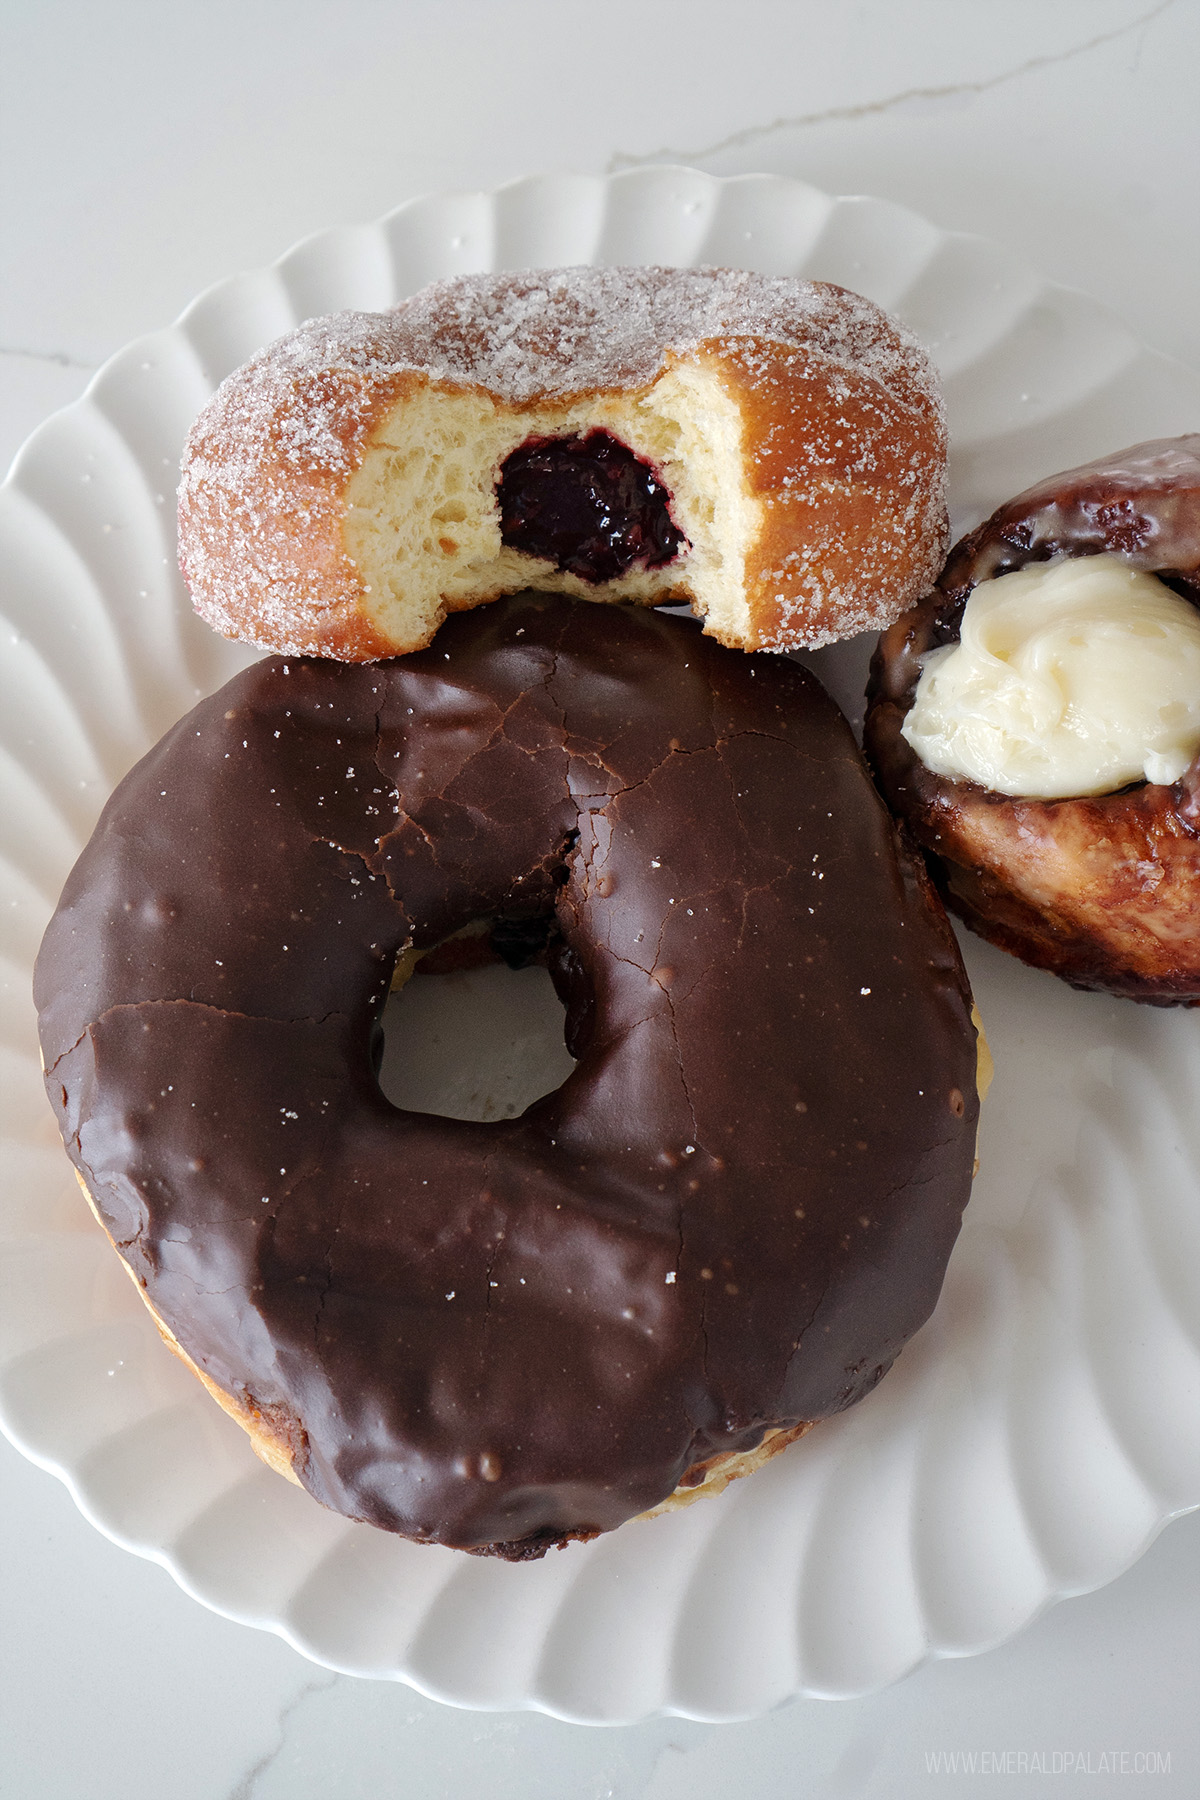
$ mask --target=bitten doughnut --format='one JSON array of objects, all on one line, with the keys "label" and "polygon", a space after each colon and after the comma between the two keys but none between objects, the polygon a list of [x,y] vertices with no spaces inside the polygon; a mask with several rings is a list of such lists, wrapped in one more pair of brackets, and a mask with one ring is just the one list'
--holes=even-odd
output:
[{"label": "bitten doughnut", "polygon": [[1163,1005],[1200,1001],[1200,434],[1141,444],[1041,482],[1003,507],[955,548],[933,594],[884,636],[874,662],[866,745],[889,803],[930,853],[949,903],[980,935],[1075,984]]},{"label": "bitten doughnut", "polygon": [[[253,665],[177,724],[119,787],[67,885],[42,947],[35,980],[48,1091],[87,1193],[165,1331],[267,1454],[329,1507],[413,1537],[519,1558],[615,1525],[705,1481],[712,1485],[870,1390],[933,1307],[971,1182],[977,1108],[971,999],[955,943],[923,870],[904,853],[841,716],[812,678],[785,659],[730,657],[685,620],[525,594],[449,621],[433,650],[374,666],[276,658]],[[384,1099],[373,1073],[378,1021],[398,957],[493,916],[545,922],[576,1068],[563,1085],[519,1117],[487,1125],[403,1112]]]},{"label": "bitten doughnut", "polygon": [[867,300],[839,288],[732,269],[586,268],[466,276],[433,285],[388,313],[346,312],[310,322],[257,356],[224,383],[188,436],[179,501],[180,560],[199,613],[221,632],[278,651],[367,661],[427,646],[446,615],[530,586],[597,600],[688,601],[710,634],[731,647],[781,650],[821,644],[888,623],[926,592],[946,553],[945,430],[937,377],[915,338]]}]

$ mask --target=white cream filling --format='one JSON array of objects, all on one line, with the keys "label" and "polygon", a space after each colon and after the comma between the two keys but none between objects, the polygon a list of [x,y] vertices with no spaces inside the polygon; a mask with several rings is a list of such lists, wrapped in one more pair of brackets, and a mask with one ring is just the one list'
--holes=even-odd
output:
[{"label": "white cream filling", "polygon": [[970,780],[1005,795],[1049,799],[1106,793],[1138,780],[1167,784],[1179,779],[1200,749],[1200,612],[1158,580],[1107,554],[1038,563],[979,584],[967,599],[959,641],[924,656],[915,698],[901,732],[925,765],[938,775]]}]

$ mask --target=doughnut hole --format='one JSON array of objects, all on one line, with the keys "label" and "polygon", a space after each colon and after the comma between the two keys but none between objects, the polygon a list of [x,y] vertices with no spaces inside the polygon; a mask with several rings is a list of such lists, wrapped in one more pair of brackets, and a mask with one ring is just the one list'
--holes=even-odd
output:
[{"label": "doughnut hole", "polygon": [[381,1036],[377,1044],[379,1085],[386,1098],[404,1110],[484,1123],[514,1117],[559,1087],[576,1066],[565,1042],[566,1010],[545,961],[545,931],[536,947],[519,928],[515,935],[480,923],[435,949],[415,966],[402,957],[381,1021]]}]

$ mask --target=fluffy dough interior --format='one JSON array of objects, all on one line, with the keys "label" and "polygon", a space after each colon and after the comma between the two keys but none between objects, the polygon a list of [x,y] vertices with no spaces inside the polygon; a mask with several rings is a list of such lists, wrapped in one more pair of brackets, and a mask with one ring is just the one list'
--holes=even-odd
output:
[{"label": "fluffy dough interior", "polygon": [[[348,489],[343,533],[346,552],[360,574],[372,623],[402,652],[426,644],[447,613],[530,586],[585,598],[653,604],[686,598],[723,643],[753,643],[745,572],[747,551],[762,527],[762,501],[746,490],[743,474],[743,422],[739,408],[716,374],[691,362],[674,364],[646,389],[533,406],[515,415],[478,389],[449,389],[426,382],[395,405],[376,430]],[[664,567],[631,570],[600,587],[503,544],[495,486],[503,460],[530,438],[585,435],[595,429],[606,430],[654,467],[669,493],[672,517],[690,545]]]}]

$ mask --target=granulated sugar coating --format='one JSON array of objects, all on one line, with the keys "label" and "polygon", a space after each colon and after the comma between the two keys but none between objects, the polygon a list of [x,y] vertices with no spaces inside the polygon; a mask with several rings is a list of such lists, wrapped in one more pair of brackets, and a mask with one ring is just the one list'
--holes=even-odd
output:
[{"label": "granulated sugar coating", "polygon": [[[866,299],[837,287],[732,269],[580,268],[466,276],[433,285],[387,313],[344,312],[309,322],[253,359],[224,383],[189,435],[180,494],[180,557],[198,608],[220,631],[281,650],[370,659],[427,644],[446,613],[530,584],[607,600],[689,600],[712,634],[734,647],[787,649],[888,622],[923,593],[945,552],[945,422],[934,371],[914,337]],[[591,582],[501,545],[495,491],[498,466],[524,439],[609,431],[660,473],[686,544],[667,567],[635,567],[616,581]]]},{"label": "granulated sugar coating", "polygon": [[900,333],[871,302],[838,288],[733,269],[581,268],[501,276],[472,276],[433,285],[395,313],[395,336],[386,349],[399,360],[416,355],[436,378],[477,380],[511,404],[525,404],[544,395],[563,396],[595,388],[642,386],[663,368],[665,346],[681,353],[711,339],[757,337],[814,346],[833,359],[867,369],[885,385],[910,382],[915,339]]}]

